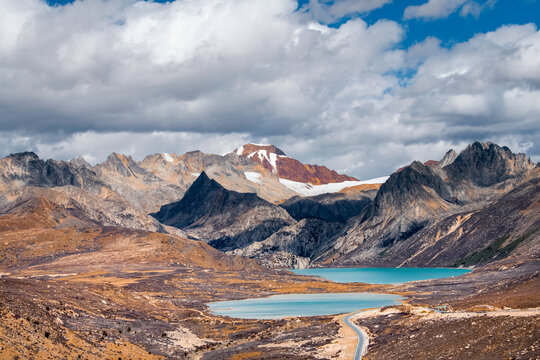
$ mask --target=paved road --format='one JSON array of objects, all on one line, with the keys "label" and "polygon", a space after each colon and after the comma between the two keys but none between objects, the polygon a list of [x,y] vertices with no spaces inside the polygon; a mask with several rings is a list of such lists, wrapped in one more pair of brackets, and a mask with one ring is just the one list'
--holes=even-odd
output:
[{"label": "paved road", "polygon": [[358,311],[347,316],[343,319],[345,323],[355,331],[358,337],[358,341],[355,353],[353,359],[356,360],[361,360],[367,349],[368,339],[367,333],[352,322],[350,318],[355,315],[359,313]]}]

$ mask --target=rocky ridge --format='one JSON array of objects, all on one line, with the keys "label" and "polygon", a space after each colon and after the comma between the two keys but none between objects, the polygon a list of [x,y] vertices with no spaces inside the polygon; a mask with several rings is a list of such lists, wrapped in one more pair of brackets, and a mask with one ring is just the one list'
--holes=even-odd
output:
[{"label": "rocky ridge", "polygon": [[[393,174],[387,182],[383,184],[372,203],[363,214],[351,220],[339,235],[334,238],[325,254],[315,261],[325,263],[355,264],[397,266],[429,264],[440,266],[453,266],[460,257],[469,255],[496,240],[481,234],[494,234],[489,231],[482,233],[469,226],[489,228],[488,224],[494,225],[492,215],[488,215],[487,209],[499,203],[500,217],[512,218],[521,216],[523,212],[504,199],[515,197],[514,190],[528,183],[529,195],[515,199],[524,209],[537,208],[538,189],[534,184],[539,175],[533,164],[524,154],[512,154],[508,148],[502,148],[494,144],[474,143],[466,148],[450,163],[442,168],[438,165],[430,167],[415,161],[403,170]],[[515,239],[537,226],[523,228],[508,226],[500,228],[498,237],[505,236]],[[467,228],[471,229],[469,246],[461,246]],[[529,211],[530,221],[534,225],[539,219],[538,212]]]},{"label": "rocky ridge", "polygon": [[152,214],[156,219],[165,224],[179,228],[194,238],[206,241],[218,249],[226,251],[242,247],[249,243],[261,241],[281,228],[294,222],[294,221],[285,210],[260,198],[255,193],[244,193],[228,190],[202,172],[180,201],[162,206],[159,212]]},{"label": "rocky ridge", "polygon": [[[235,234],[225,240],[224,233],[216,236],[226,225],[229,211],[214,205],[201,209],[197,221],[189,224],[178,222],[164,222],[185,230],[189,227],[195,236],[233,254],[254,258],[267,265],[284,266],[328,265],[421,266],[453,266],[493,243],[495,234],[505,234],[508,241],[498,243],[499,255],[493,257],[508,256],[523,242],[512,242],[534,231],[540,220],[537,209],[538,189],[535,182],[539,175],[533,164],[522,154],[515,154],[494,144],[473,143],[458,155],[450,150],[442,160],[423,163],[416,161],[396,172],[378,190],[374,188],[308,197],[292,197],[280,205],[293,218],[282,222],[271,232],[263,232],[239,240],[230,240],[246,229],[237,224]],[[220,197],[209,191],[198,189],[198,195],[189,206],[185,204],[182,211],[196,208],[196,203],[203,204]],[[274,216],[271,211],[259,216],[255,222],[258,226]],[[168,215],[171,219],[178,210],[167,205]],[[518,196],[516,190],[524,186],[526,195]],[[536,236],[528,236],[526,241],[536,243]],[[486,228],[481,236],[474,228]],[[222,209],[217,213],[212,213],[213,207]],[[496,216],[492,209],[501,209]],[[506,221],[500,219],[505,214]],[[209,217],[202,216],[211,213]]]}]

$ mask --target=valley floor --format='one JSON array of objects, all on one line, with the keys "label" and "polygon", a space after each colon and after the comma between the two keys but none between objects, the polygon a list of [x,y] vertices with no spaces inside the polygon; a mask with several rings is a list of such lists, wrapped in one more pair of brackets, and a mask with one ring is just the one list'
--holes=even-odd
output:
[{"label": "valley floor", "polygon": [[[397,359],[506,358],[527,359],[540,357],[540,332],[538,311],[505,311],[503,307],[518,309],[538,308],[540,301],[537,264],[533,262],[503,270],[476,271],[466,276],[398,285],[339,284],[272,270],[236,271],[174,266],[156,266],[149,264],[103,268],[89,272],[74,265],[58,271],[46,266],[27,269],[0,277],[0,359],[78,358],[90,359],[348,359],[356,342],[341,324],[339,316],[308,317],[277,320],[242,320],[210,315],[205,305],[209,301],[265,296],[275,294],[331,292],[387,292],[407,296],[405,305],[363,313],[354,321],[369,332],[371,338],[366,359]],[[437,314],[427,308],[447,304],[455,313]]]},{"label": "valley floor", "polygon": [[[332,292],[357,292],[378,290],[378,286],[337,284],[270,270],[266,272],[256,271],[235,272],[183,267],[130,267],[80,273],[76,268],[66,269],[65,275],[43,271],[25,271],[15,274],[4,274],[0,281],[0,359],[59,358],[106,359],[146,359],[171,358],[175,359],[276,358],[301,359],[316,358],[321,348],[335,339],[340,328],[339,323],[328,316],[266,321],[231,319],[210,315],[204,304],[210,301],[265,296],[274,294]],[[339,352],[338,348],[330,356],[334,356]]]}]

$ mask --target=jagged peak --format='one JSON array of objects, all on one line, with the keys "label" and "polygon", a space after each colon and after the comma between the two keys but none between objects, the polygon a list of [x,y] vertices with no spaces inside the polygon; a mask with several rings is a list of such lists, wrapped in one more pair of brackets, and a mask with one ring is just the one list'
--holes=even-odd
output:
[{"label": "jagged peak", "polygon": [[132,159],[131,155],[121,154],[114,152],[113,152],[108,156],[106,161],[110,161],[109,160],[113,161],[117,159],[124,160],[133,161],[133,157]]},{"label": "jagged peak", "polygon": [[506,146],[502,147],[496,144],[490,142],[482,143],[477,141],[466,147],[456,158],[452,163],[444,168],[450,178],[456,181],[470,181],[477,186],[486,187],[509,179],[518,177],[531,171],[534,165],[526,155],[522,153],[514,153]]},{"label": "jagged peak", "polygon": [[34,160],[38,160],[40,159],[39,156],[32,151],[24,151],[26,152],[13,153],[7,156],[8,158],[17,159],[24,159],[26,158]]},{"label": "jagged peak", "polygon": [[439,162],[439,164],[438,164],[440,168],[444,168],[445,166],[449,165],[454,162],[458,155],[457,152],[452,149],[450,149]]},{"label": "jagged peak", "polygon": [[92,167],[91,164],[86,161],[83,156],[80,156],[73,158],[68,162],[70,163],[77,166],[83,167],[87,167],[91,168]]}]

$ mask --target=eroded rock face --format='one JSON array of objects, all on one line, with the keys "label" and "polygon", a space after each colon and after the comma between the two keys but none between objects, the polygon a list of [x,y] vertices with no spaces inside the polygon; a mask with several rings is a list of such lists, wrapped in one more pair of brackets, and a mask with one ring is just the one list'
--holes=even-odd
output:
[{"label": "eroded rock face", "polygon": [[382,216],[390,211],[394,212],[409,208],[412,203],[424,201],[428,201],[439,198],[448,202],[452,202],[452,191],[449,185],[444,182],[440,174],[435,167],[427,166],[415,160],[411,165],[405,167],[402,171],[394,173],[390,177],[380,188],[366,216],[373,217]]},{"label": "eroded rock face", "polygon": [[87,219],[97,224],[152,231],[164,231],[163,226],[153,218],[135,208],[131,203],[101,180],[99,174],[83,160],[78,160],[69,162],[52,160],[43,161],[35,153],[25,153],[13,154],[0,160],[0,205],[6,209],[26,201],[33,201],[37,199],[46,199],[46,201],[60,201],[68,208],[73,207]]},{"label": "eroded rock face", "polygon": [[349,181],[358,181],[354,178],[343,174],[339,174],[335,171],[331,170],[324,166],[304,164],[297,160],[290,157],[286,156],[284,152],[272,145],[247,144],[233,151],[233,153],[260,162],[264,168],[278,175],[280,178],[303,183],[308,183],[316,185]]},{"label": "eroded rock face", "polygon": [[242,247],[253,242],[261,241],[285,226],[295,222],[285,210],[260,198],[254,193],[240,193],[228,190],[202,172],[180,201],[163,206],[154,216],[162,223],[180,228],[196,238],[209,242],[212,246],[225,251]]},{"label": "eroded rock face", "polygon": [[10,155],[0,160],[0,181],[7,187],[35,186],[48,187],[53,187],[70,185],[78,187],[88,187],[93,188],[105,185],[100,182],[94,171],[87,167],[82,166],[78,166],[69,162],[51,160],[43,161],[34,152],[25,152]]},{"label": "eroded rock face", "polygon": [[299,257],[310,259],[314,258],[324,250],[331,246],[330,240],[342,229],[344,225],[338,222],[328,222],[317,219],[304,219],[296,223],[282,228],[263,241],[250,244],[244,247],[231,252],[232,253],[253,258],[263,258],[275,253],[282,252],[286,252]]},{"label": "eroded rock face", "polygon": [[515,154],[507,147],[500,147],[496,144],[475,142],[467,147],[452,163],[444,168],[449,178],[455,182],[469,182],[477,186],[483,187],[487,187],[509,179],[518,177],[531,171],[534,165],[525,154]]},{"label": "eroded rock face", "polygon": [[442,168],[453,163],[457,157],[459,155],[452,149],[445,154],[443,158],[438,164],[439,167]]},{"label": "eroded rock face", "polygon": [[[534,170],[534,164],[523,154],[514,154],[507,148],[502,148],[494,144],[474,143],[461,152],[452,162],[453,155],[450,151],[439,164],[450,163],[441,169],[440,165],[429,166],[416,162],[395,173],[381,187],[373,202],[362,215],[350,220],[345,228],[332,240],[335,245],[314,261],[323,262],[331,259],[339,264],[384,265],[388,266],[434,264],[441,266],[453,266],[459,257],[465,257],[491,244],[484,234],[489,233],[488,227],[497,228],[500,235],[518,238],[525,229],[534,230],[528,226],[517,227],[499,215],[506,212],[509,220],[523,215],[505,196],[512,196],[512,191],[528,180],[539,176],[539,172]],[[497,217],[491,211],[493,204],[497,204],[501,212]],[[535,199],[535,187],[530,185],[528,198]],[[516,203],[534,205],[523,198],[515,198]],[[527,222],[536,223],[540,218],[533,215]],[[486,227],[485,233],[475,229]],[[492,220],[500,217],[496,224]]]}]

